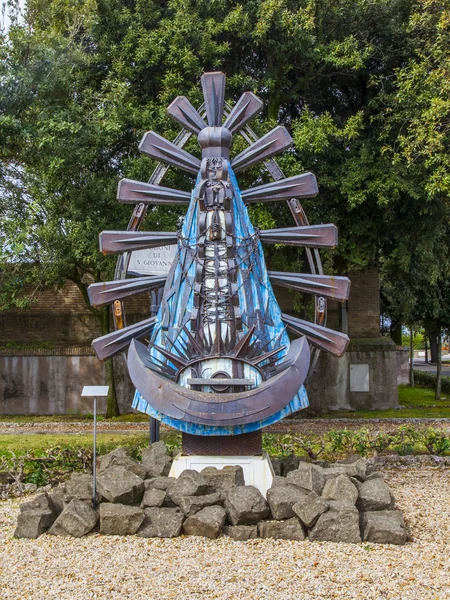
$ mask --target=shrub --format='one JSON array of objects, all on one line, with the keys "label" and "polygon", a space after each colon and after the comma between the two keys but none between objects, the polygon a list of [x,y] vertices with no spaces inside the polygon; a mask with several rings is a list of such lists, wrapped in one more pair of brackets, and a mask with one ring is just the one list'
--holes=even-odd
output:
[{"label": "shrub", "polygon": [[[436,374],[415,370],[414,375],[415,383],[418,385],[433,389],[437,388],[436,387],[436,382],[437,378]],[[450,394],[450,377],[441,377],[441,390],[443,393]]]}]

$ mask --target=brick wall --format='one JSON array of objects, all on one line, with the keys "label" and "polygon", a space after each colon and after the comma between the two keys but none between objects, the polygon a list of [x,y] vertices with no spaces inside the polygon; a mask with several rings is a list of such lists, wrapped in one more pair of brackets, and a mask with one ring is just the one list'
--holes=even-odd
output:
[{"label": "brick wall", "polygon": [[[97,321],[87,308],[80,292],[74,283],[67,281],[63,287],[59,289],[55,287],[33,292],[33,302],[27,309],[16,309],[0,313],[0,343],[14,342],[18,344],[31,342],[56,345],[89,345],[94,338],[100,336],[100,329]],[[149,306],[150,302],[149,294],[141,294],[126,300],[126,311],[130,323],[148,317]]]}]

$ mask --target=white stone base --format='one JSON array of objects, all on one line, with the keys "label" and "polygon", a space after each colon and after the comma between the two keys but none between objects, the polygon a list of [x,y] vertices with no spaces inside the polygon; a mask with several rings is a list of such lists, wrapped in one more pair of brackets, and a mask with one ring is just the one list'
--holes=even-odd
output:
[{"label": "white stone base", "polygon": [[265,497],[267,491],[271,486],[274,474],[271,462],[267,454],[264,450],[262,456],[201,456],[197,455],[189,456],[178,455],[173,461],[169,476],[174,477],[178,477],[184,470],[189,469],[200,471],[207,467],[211,466],[220,469],[226,466],[233,466],[240,465],[243,469],[245,485],[254,485]]}]

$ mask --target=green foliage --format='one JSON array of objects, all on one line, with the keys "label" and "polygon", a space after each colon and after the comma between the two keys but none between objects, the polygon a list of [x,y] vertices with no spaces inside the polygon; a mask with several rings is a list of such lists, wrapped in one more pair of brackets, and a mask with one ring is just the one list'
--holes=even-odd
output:
[{"label": "green foliage", "polygon": [[[433,373],[415,370],[414,373],[415,382],[419,385],[433,389],[437,388],[436,387],[437,375]],[[443,393],[450,394],[450,377],[441,377],[441,390]]]},{"label": "green foliage", "polygon": [[[414,350],[423,350],[425,347],[425,335],[421,332],[413,330],[413,346]],[[402,334],[402,346],[405,346],[409,348],[410,342],[410,334]]]}]

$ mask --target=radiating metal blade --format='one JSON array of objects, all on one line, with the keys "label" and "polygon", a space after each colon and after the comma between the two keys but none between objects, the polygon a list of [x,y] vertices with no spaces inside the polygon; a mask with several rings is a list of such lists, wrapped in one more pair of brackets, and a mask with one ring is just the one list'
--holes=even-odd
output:
[{"label": "radiating metal blade", "polygon": [[167,109],[168,114],[185,128],[194,133],[197,134],[207,125],[203,119],[185,96],[178,96],[169,106]]},{"label": "radiating metal blade", "polygon": [[268,184],[242,191],[242,197],[247,204],[253,203],[304,197],[312,197],[318,194],[318,189],[316,177],[311,173],[304,173],[304,174],[288,178]]},{"label": "radiating metal blade", "polygon": [[123,252],[174,244],[177,242],[177,232],[152,232],[112,231],[104,231],[99,235],[100,245],[100,250],[104,255],[115,254]]},{"label": "radiating metal blade", "polygon": [[290,330],[299,335],[303,335],[313,344],[339,357],[343,355],[350,340],[346,334],[288,315],[283,313],[282,318],[285,323]]},{"label": "radiating metal blade", "polygon": [[151,131],[144,134],[143,138],[139,146],[141,152],[161,162],[174,166],[191,173],[197,174],[200,168],[200,160],[152,131]]},{"label": "radiating metal blade", "polygon": [[348,300],[350,289],[350,280],[346,277],[340,277],[310,274],[268,271],[268,274],[273,285],[285,287],[303,292],[309,293],[326,297],[341,302]]},{"label": "radiating metal blade", "polygon": [[223,125],[233,133],[237,132],[241,129],[262,110],[263,102],[251,92],[245,92],[240,98],[235,105],[226,119]]},{"label": "radiating metal blade", "polygon": [[207,119],[209,127],[218,127],[222,125],[222,121],[224,105],[224,101],[226,78],[223,72],[209,72],[202,75],[201,80],[207,115]]},{"label": "radiating metal blade", "polygon": [[282,126],[278,126],[270,132],[259,139],[233,159],[231,164],[236,173],[250,167],[255,164],[263,161],[289,148],[292,144],[292,139],[286,128]]},{"label": "radiating metal blade", "polygon": [[260,237],[262,242],[270,244],[280,244],[309,247],[313,247],[334,248],[338,242],[338,235],[336,226],[332,224],[324,224],[326,225],[306,226],[272,229],[273,230],[260,230]]},{"label": "radiating metal blade", "polygon": [[116,354],[128,346],[133,339],[142,337],[151,332],[156,323],[156,317],[152,317],[133,325],[123,328],[93,340],[92,345],[97,356],[102,361],[107,359]]},{"label": "radiating metal blade", "polygon": [[119,183],[118,187],[117,198],[121,203],[141,203],[146,204],[181,205],[189,205],[191,195],[190,193],[144,182],[140,182],[128,179],[122,179]]},{"label": "radiating metal blade", "polygon": [[88,293],[91,305],[98,307],[106,305],[120,299],[144,292],[159,288],[164,286],[168,275],[164,276],[153,276],[103,282],[92,284],[88,287]]}]

